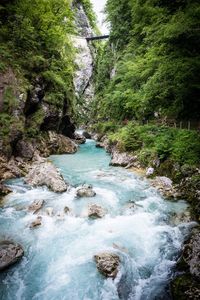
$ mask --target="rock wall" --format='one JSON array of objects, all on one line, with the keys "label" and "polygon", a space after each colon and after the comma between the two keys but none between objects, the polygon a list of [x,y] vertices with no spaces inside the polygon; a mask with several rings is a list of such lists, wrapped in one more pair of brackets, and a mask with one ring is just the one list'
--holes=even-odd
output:
[{"label": "rock wall", "polygon": [[72,37],[74,45],[77,51],[75,63],[77,69],[74,78],[74,83],[77,100],[77,108],[81,116],[87,115],[90,104],[93,99],[94,95],[93,77],[94,63],[96,54],[96,50],[94,46],[90,43],[86,41],[85,37],[95,36],[87,16],[85,12],[82,4],[78,1],[74,1],[73,5],[75,12],[75,21],[78,35]]}]

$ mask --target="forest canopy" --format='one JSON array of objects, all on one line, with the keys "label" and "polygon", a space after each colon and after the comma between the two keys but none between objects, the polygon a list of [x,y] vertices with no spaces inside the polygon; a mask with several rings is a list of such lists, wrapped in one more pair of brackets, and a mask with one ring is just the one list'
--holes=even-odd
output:
[{"label": "forest canopy", "polygon": [[98,114],[98,118],[109,118],[117,120],[130,119],[153,119],[156,112],[161,118],[196,120],[200,118],[200,84],[199,80],[200,66],[200,8],[199,1],[195,0],[177,0],[173,1],[161,0],[108,0],[106,5],[107,19],[110,23],[110,42],[106,44],[103,52],[98,62],[96,85],[97,94],[96,103]]}]

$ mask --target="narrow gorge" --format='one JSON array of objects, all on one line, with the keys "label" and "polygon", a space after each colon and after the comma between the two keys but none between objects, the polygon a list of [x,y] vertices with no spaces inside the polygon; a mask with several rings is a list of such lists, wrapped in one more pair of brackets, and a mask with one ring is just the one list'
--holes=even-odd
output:
[{"label": "narrow gorge", "polygon": [[105,40],[88,41],[87,38],[105,35],[97,26],[104,28],[98,21],[93,8],[104,7],[99,1],[79,0],[8,0],[2,0],[0,7],[0,176],[0,299],[5,300],[101,300],[173,300],[200,299],[200,265],[199,261],[200,239],[199,223],[200,180],[199,83],[197,79],[199,50],[199,6],[198,1],[175,1],[172,5],[165,1],[105,0],[104,16],[110,30]]}]

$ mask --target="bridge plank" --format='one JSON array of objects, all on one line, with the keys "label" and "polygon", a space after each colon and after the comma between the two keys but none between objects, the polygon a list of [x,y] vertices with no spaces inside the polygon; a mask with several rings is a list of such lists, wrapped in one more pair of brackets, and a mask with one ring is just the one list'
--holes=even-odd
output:
[{"label": "bridge plank", "polygon": [[109,35],[104,35],[102,36],[98,36],[90,37],[86,37],[86,39],[87,41],[100,40],[109,38]]}]

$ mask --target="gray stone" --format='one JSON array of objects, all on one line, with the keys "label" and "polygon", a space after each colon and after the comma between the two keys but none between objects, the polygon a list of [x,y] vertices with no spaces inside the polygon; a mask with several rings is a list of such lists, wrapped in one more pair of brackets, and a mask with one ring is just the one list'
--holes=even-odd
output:
[{"label": "gray stone", "polygon": [[64,212],[65,214],[69,214],[71,210],[70,209],[70,208],[66,206],[65,208],[64,206]]},{"label": "gray stone", "polygon": [[157,189],[165,196],[169,198],[175,198],[175,197],[177,194],[177,192],[173,185],[173,184],[172,180],[167,177],[163,176],[158,176],[151,180],[151,185],[155,187]]},{"label": "gray stone", "polygon": [[25,178],[25,182],[30,185],[35,187],[36,186],[46,186],[50,189],[55,192],[64,192],[67,190],[68,186],[65,182],[62,176],[55,166],[51,163],[46,161],[46,162],[38,164],[33,165],[33,166]]},{"label": "gray stone", "polygon": [[149,177],[153,175],[155,171],[155,169],[151,167],[147,169],[146,172],[146,176]]},{"label": "gray stone", "polygon": [[103,275],[108,278],[110,278],[115,279],[118,273],[119,269],[120,261],[120,257],[114,253],[104,252],[100,253],[98,253],[98,254],[94,256],[94,260],[95,260],[98,271]]},{"label": "gray stone", "polygon": [[28,227],[31,229],[32,229],[41,225],[42,223],[42,217],[40,216],[38,216],[35,221],[31,222],[30,226]]},{"label": "gray stone", "polygon": [[194,276],[199,280],[200,280],[200,232],[199,228],[194,230],[193,229],[193,233],[189,240],[185,243],[183,250],[182,258],[184,261],[189,267],[190,273]]},{"label": "gray stone", "polygon": [[100,206],[96,204],[90,204],[88,208],[88,217],[94,219],[100,218],[104,217],[106,213],[105,209],[104,209]]},{"label": "gray stone", "polygon": [[79,197],[93,197],[97,194],[96,193],[92,188],[92,186],[88,185],[83,185],[83,186],[78,188],[76,192],[76,196]]},{"label": "gray stone", "polygon": [[129,167],[134,166],[135,161],[136,163],[137,157],[127,153],[126,152],[122,153],[118,152],[119,151],[114,151],[112,154],[112,159],[110,163],[110,165],[115,166],[120,166],[124,167],[129,166]]},{"label": "gray stone", "polygon": [[8,241],[4,241],[0,242],[0,271],[2,271],[19,261],[23,256],[24,254],[23,248],[18,244]]},{"label": "gray stone", "polygon": [[35,200],[28,208],[28,210],[33,212],[34,214],[36,213],[41,209],[45,202],[43,201],[45,200]]},{"label": "gray stone", "polygon": [[20,157],[24,157],[23,158],[31,160],[33,158],[35,150],[34,147],[30,141],[23,139],[24,140],[19,140],[16,145],[15,150],[15,155]]}]

